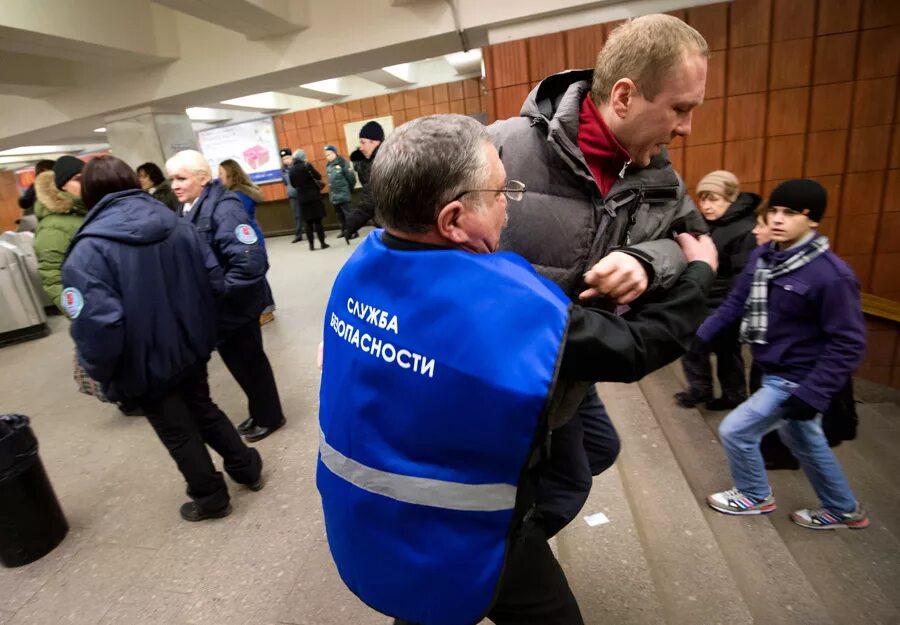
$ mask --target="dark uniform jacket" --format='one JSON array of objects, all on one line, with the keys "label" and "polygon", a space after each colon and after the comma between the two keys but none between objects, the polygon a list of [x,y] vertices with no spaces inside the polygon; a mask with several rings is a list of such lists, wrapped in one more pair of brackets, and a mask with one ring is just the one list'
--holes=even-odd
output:
[{"label": "dark uniform jacket", "polygon": [[208,359],[215,343],[216,296],[224,290],[223,274],[214,256],[195,229],[141,189],[108,194],[89,212],[84,223],[73,239],[62,269],[64,307],[72,320],[71,331],[81,363],[90,377],[101,383],[107,397],[115,401],[162,395],[173,388],[185,372]]},{"label": "dark uniform jacket", "polygon": [[236,194],[226,189],[219,180],[207,184],[189,212],[183,216],[194,225],[212,250],[224,272],[225,292],[221,301],[218,320],[220,333],[225,333],[251,321],[257,321],[266,301],[265,274],[268,268],[267,256],[262,241],[254,234],[253,238],[239,237],[239,227],[245,225],[253,230],[243,204]]}]

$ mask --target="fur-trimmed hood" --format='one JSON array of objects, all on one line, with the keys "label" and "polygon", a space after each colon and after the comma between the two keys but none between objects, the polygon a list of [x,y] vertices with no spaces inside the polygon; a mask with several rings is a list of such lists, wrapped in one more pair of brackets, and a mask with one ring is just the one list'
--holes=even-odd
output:
[{"label": "fur-trimmed hood", "polygon": [[54,171],[46,171],[36,177],[34,184],[36,198],[35,209],[36,216],[40,219],[49,214],[67,214],[72,213],[83,215],[87,212],[81,198],[65,191],[58,189],[54,183]]}]

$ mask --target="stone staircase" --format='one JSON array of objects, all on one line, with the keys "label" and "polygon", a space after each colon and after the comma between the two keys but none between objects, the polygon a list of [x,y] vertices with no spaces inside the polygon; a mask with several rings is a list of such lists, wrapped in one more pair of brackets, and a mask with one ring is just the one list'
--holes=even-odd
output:
[{"label": "stone staircase", "polygon": [[900,624],[900,441],[900,393],[861,381],[857,386],[859,437],[834,449],[854,489],[871,514],[872,524],[864,531],[817,532],[794,525],[787,516],[793,509],[818,505],[812,489],[800,471],[774,471],[769,476],[780,508],[769,516],[731,517],[713,511],[705,504],[706,495],[732,486],[716,430],[725,413],[679,408],[671,396],[685,387],[678,364],[659,370],[636,385],[602,384],[597,387],[622,438],[622,452],[614,468],[597,478],[581,517],[602,511],[611,521],[592,528],[580,517],[553,541],[588,624],[712,625],[717,624],[808,625]]}]

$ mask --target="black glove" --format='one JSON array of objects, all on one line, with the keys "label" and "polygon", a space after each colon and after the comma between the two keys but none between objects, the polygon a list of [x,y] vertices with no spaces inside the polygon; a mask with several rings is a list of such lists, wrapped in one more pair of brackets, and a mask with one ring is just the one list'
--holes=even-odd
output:
[{"label": "black glove", "polygon": [[814,419],[819,412],[816,408],[810,405],[792,393],[780,406],[785,413],[784,418],[792,420],[805,421]]}]

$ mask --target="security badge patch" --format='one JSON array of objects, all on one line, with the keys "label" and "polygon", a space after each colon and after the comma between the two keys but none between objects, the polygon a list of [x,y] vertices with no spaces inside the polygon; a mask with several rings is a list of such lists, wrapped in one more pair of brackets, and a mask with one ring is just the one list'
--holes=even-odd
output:
[{"label": "security badge patch", "polygon": [[258,238],[254,229],[247,224],[241,224],[236,227],[235,232],[236,238],[242,243],[249,245],[256,243]]},{"label": "security badge patch", "polygon": [[84,304],[84,299],[80,291],[76,288],[72,287],[68,287],[63,290],[60,297],[62,305],[70,318],[74,320],[79,316]]}]

